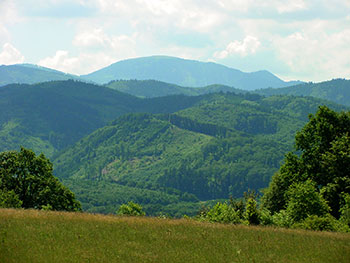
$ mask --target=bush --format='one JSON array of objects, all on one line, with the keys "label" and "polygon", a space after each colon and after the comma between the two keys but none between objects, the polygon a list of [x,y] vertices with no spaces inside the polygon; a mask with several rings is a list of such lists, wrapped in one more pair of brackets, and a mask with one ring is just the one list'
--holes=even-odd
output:
[{"label": "bush", "polygon": [[260,224],[263,225],[273,225],[273,218],[270,211],[267,209],[261,209],[260,212]]},{"label": "bush", "polygon": [[205,216],[205,220],[207,220],[211,222],[215,222],[228,223],[237,224],[241,221],[237,213],[232,206],[231,206],[226,203],[222,203],[218,202],[215,206],[208,211]]},{"label": "bush", "polygon": [[142,206],[138,204],[131,201],[127,203],[129,204],[123,204],[121,205],[116,213],[118,215],[136,216],[144,216],[146,215],[142,208]]},{"label": "bush", "polygon": [[255,199],[251,197],[247,199],[245,214],[245,219],[247,220],[249,225],[258,225],[260,222],[259,216],[260,218],[259,212],[257,208],[257,203]]},{"label": "bush", "polygon": [[321,195],[317,190],[314,182],[310,180],[306,180],[305,182],[297,183],[292,184],[289,188],[287,192],[288,200],[286,212],[288,213],[294,222],[299,222],[303,220],[312,215],[321,216],[321,217],[327,214],[331,210]]},{"label": "bush", "polygon": [[348,194],[343,194],[344,204],[341,206],[340,211],[340,221],[350,227],[350,195]]},{"label": "bush", "polygon": [[280,211],[272,216],[272,220],[274,225],[281,227],[285,227],[289,228],[292,225],[293,221],[291,217],[286,211],[287,210],[280,210]]},{"label": "bush", "polygon": [[335,223],[336,219],[329,215],[321,217],[316,215],[311,215],[305,219],[301,222],[293,225],[293,228],[300,228],[309,230],[324,231],[335,231],[336,226]]}]

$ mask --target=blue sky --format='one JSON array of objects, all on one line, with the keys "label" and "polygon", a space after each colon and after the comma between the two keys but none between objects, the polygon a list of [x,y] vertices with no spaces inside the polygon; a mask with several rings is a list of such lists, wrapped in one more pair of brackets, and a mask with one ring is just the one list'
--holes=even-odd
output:
[{"label": "blue sky", "polygon": [[334,78],[350,78],[350,0],[264,0],[212,0],[122,0],[0,0],[0,64],[32,63],[75,74],[86,74],[123,59],[155,55],[167,55],[203,61],[212,61],[247,72],[265,69],[286,80],[322,81]]}]

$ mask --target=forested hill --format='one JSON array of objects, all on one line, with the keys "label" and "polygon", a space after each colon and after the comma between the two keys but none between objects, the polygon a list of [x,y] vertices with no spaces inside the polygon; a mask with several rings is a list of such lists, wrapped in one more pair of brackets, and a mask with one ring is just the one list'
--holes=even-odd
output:
[{"label": "forested hill", "polygon": [[345,105],[350,106],[350,80],[342,79],[334,79],[334,80],[317,83],[307,83],[294,86],[277,89],[270,88],[261,90],[255,90],[254,92],[259,94],[268,96],[277,95],[285,95],[306,96],[310,96],[327,100],[332,101],[336,103]]},{"label": "forested hill", "polygon": [[11,150],[18,150],[21,145],[32,149],[39,153],[43,152],[49,157],[59,150],[75,142],[84,136],[105,125],[110,121],[126,113],[135,112],[170,113],[191,106],[198,101],[201,97],[172,96],[168,97],[151,99],[142,99],[104,87],[76,81],[70,80],[66,81],[55,81],[32,85],[16,84],[0,87],[0,151]]},{"label": "forested hill", "polygon": [[195,96],[202,95],[210,93],[222,92],[226,92],[245,93],[246,91],[241,90],[231,87],[223,85],[212,85],[204,87],[199,87],[195,88],[191,87],[184,87],[177,85],[159,81],[153,80],[116,80],[118,81],[113,81],[105,85],[107,87],[123,92],[139,97],[144,98],[149,98],[165,96],[179,94],[183,94],[189,96]]},{"label": "forested hill", "polygon": [[182,59],[174,57],[162,56],[152,56],[125,60],[115,63],[109,66],[81,77],[87,80],[102,84],[117,80],[128,80],[132,79],[143,80],[147,80],[151,79],[179,85],[185,87],[202,87],[215,84],[225,85],[239,89],[250,90],[259,88],[276,87],[283,87],[295,84],[295,82],[285,82],[268,71],[262,71],[247,73],[215,63],[209,62],[204,62]]},{"label": "forested hill", "polygon": [[55,70],[30,64],[16,64],[14,65],[7,65],[9,66],[1,65],[0,68],[0,86],[4,86],[4,85],[16,83],[25,84],[32,84],[41,82],[45,82],[55,80],[60,80],[77,79],[80,77],[68,74]]},{"label": "forested hill", "polygon": [[112,212],[121,204],[131,200],[142,204],[150,215],[162,212],[180,215],[184,213],[192,213],[200,207],[199,201],[220,198],[239,197],[248,189],[259,189],[266,186],[274,172],[278,169],[284,154],[292,148],[295,132],[306,123],[308,114],[316,111],[319,105],[326,104],[337,110],[344,109],[340,106],[317,99],[285,96],[264,97],[250,94],[213,94],[204,96],[193,106],[172,114],[130,114],[119,118],[81,140],[54,159],[56,175],[75,192],[86,210],[97,212]]}]

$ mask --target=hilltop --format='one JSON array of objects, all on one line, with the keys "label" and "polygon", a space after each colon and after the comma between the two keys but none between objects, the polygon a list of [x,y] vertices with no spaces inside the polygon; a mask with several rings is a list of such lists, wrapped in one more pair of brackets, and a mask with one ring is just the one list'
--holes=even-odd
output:
[{"label": "hilltop", "polygon": [[4,86],[4,85],[17,83],[18,84],[31,84],[50,81],[57,80],[79,79],[79,77],[71,74],[67,74],[59,71],[31,64],[17,64],[13,65],[0,65],[0,86]]},{"label": "hilltop", "polygon": [[86,80],[93,81],[100,84],[104,84],[116,80],[129,80],[133,79],[140,80],[154,80],[161,81],[178,85],[185,87],[202,87],[215,84],[225,85],[239,89],[250,90],[261,88],[276,87],[283,87],[295,84],[297,82],[285,82],[269,72],[264,70],[250,73],[246,73],[236,69],[231,68],[211,62],[203,62],[166,56],[151,56],[125,60],[117,62],[109,66],[86,75],[80,76]]}]

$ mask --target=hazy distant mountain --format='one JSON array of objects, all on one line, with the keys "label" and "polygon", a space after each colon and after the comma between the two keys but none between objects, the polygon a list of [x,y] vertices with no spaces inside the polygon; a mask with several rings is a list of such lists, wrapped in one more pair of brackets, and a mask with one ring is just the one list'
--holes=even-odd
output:
[{"label": "hazy distant mountain", "polygon": [[227,92],[244,93],[248,91],[240,90],[235,88],[223,85],[211,85],[204,87],[196,87],[198,88],[190,87],[185,87],[160,81],[152,80],[116,80],[118,81],[113,81],[105,85],[107,87],[139,97],[144,98],[149,98],[165,96],[178,94],[182,94],[190,96],[202,95],[210,93],[221,92]]},{"label": "hazy distant mountain", "polygon": [[14,83],[27,84],[31,84],[55,80],[59,80],[78,79],[79,77],[74,75],[68,74],[55,70],[35,65],[29,64],[17,64],[13,65],[0,65],[0,86]]},{"label": "hazy distant mountain", "polygon": [[300,82],[285,82],[268,71],[262,71],[247,73],[215,63],[209,62],[203,62],[172,57],[164,56],[153,56],[140,58],[124,60],[113,64],[109,66],[89,74],[80,76],[86,80],[93,81],[97,83],[104,84],[114,80],[128,80],[130,79],[145,80],[153,79],[186,87],[202,87],[214,84],[220,84],[234,87],[238,89],[251,90],[262,88],[274,87],[272,88],[291,86]]},{"label": "hazy distant mountain", "polygon": [[284,88],[280,89],[269,89],[257,90],[253,93],[258,93],[266,96],[277,95],[285,95],[306,96],[310,96],[318,98],[324,99],[348,106],[350,106],[350,80],[340,79],[334,79],[334,80],[317,83],[306,83],[294,86]]}]

